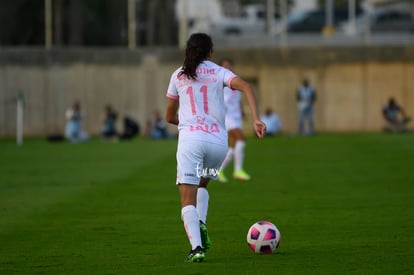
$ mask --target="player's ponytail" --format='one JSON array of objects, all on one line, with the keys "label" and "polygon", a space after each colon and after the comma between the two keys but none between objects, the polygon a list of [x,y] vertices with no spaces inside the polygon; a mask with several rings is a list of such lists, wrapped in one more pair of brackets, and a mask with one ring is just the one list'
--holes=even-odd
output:
[{"label": "player's ponytail", "polygon": [[197,76],[196,69],[200,63],[207,59],[209,55],[213,49],[213,44],[210,36],[204,33],[195,33],[190,36],[187,42],[185,54],[185,58],[183,66],[180,75],[185,74],[188,78],[195,79]]}]

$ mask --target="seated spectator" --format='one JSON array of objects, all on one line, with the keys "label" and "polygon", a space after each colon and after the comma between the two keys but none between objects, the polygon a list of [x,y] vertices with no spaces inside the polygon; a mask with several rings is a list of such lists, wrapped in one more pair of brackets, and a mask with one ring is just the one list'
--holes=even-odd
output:
[{"label": "seated spectator", "polygon": [[118,137],[118,133],[116,129],[116,127],[117,113],[113,110],[111,105],[106,105],[105,108],[104,112],[102,113],[100,118],[102,127],[101,130],[101,137],[105,140],[111,139],[115,139],[115,141]]},{"label": "seated spectator", "polygon": [[397,104],[397,103],[394,98],[390,98],[387,105],[383,107],[382,113],[386,124],[384,128],[385,131],[396,132],[406,132],[407,130],[407,125],[410,120],[410,119],[406,114],[403,108]]},{"label": "seated spectator", "polygon": [[265,114],[261,115],[260,120],[264,122],[266,125],[266,136],[273,136],[277,134],[277,133],[281,131],[281,123],[278,115],[273,112],[271,108],[267,108],[265,112]]},{"label": "seated spectator", "polygon": [[171,137],[171,136],[167,129],[167,125],[165,121],[162,117],[160,113],[158,111],[154,111],[154,118],[151,131],[150,133],[150,137],[153,139],[167,139]]},{"label": "seated spectator", "polygon": [[131,139],[136,136],[139,135],[140,131],[140,127],[138,123],[135,120],[128,116],[125,116],[123,121],[124,127],[124,132],[120,135],[120,139],[125,140]]},{"label": "seated spectator", "polygon": [[70,142],[74,143],[78,143],[83,142],[89,139],[89,135],[82,129],[82,119],[84,118],[84,114],[81,110],[80,104],[77,100],[71,108],[66,111],[66,117],[67,121],[65,129],[65,136]]}]

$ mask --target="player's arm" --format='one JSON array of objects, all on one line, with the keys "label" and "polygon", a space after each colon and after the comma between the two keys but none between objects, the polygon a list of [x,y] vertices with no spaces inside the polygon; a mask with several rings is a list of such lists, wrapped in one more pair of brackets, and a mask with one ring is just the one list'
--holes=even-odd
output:
[{"label": "player's arm", "polygon": [[257,110],[257,106],[256,99],[254,94],[253,89],[250,84],[239,77],[235,77],[231,82],[231,88],[237,90],[238,90],[244,93],[248,102],[249,107],[253,118],[254,124],[253,126],[258,137],[262,138],[265,134],[266,128],[265,124],[260,120],[259,115]]},{"label": "player's arm", "polygon": [[179,122],[177,114],[178,109],[179,105],[178,100],[168,98],[166,116],[166,121],[169,123],[176,125],[178,125]]}]

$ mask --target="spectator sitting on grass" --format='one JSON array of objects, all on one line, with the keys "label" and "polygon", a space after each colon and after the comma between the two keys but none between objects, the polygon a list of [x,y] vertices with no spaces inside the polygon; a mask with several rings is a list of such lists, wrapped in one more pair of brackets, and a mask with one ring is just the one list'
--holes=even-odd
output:
[{"label": "spectator sitting on grass", "polygon": [[74,143],[78,143],[83,142],[89,139],[89,135],[82,129],[82,120],[84,116],[83,112],[81,110],[80,104],[77,100],[71,108],[66,111],[66,117],[67,121],[65,129],[65,136],[70,142]]},{"label": "spectator sitting on grass", "polygon": [[394,132],[406,132],[407,130],[407,125],[408,123],[411,119],[406,114],[403,108],[397,104],[396,100],[394,98],[390,98],[387,105],[383,107],[382,113],[385,120],[386,124],[384,128],[385,131]]},{"label": "spectator sitting on grass", "polygon": [[281,130],[281,123],[278,115],[273,112],[271,108],[267,108],[265,112],[260,118],[266,125],[266,136],[273,136],[280,132]]},{"label": "spectator sitting on grass", "polygon": [[167,129],[167,125],[165,121],[162,117],[159,111],[154,111],[153,116],[154,114],[154,121],[153,119],[152,129],[150,135],[152,139],[166,139],[171,138],[171,134],[169,133]]},{"label": "spectator sitting on grass", "polygon": [[113,109],[111,105],[106,105],[105,108],[104,112],[101,114],[101,118],[100,118],[102,126],[101,127],[101,135],[102,139],[106,140],[111,139],[117,140],[118,138],[118,133],[116,127],[117,114]]}]

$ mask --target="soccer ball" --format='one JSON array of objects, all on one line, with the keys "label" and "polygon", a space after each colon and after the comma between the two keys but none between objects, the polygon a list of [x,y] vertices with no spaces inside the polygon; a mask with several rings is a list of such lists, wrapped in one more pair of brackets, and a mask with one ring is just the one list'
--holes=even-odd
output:
[{"label": "soccer ball", "polygon": [[250,249],[256,253],[261,254],[269,254],[274,252],[278,247],[281,239],[281,235],[277,227],[272,223],[268,221],[260,221],[253,224],[248,231],[247,238],[247,242]]}]

